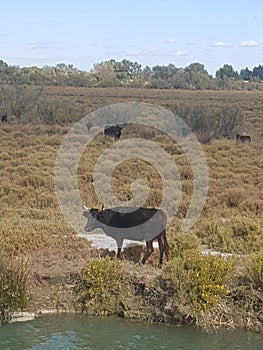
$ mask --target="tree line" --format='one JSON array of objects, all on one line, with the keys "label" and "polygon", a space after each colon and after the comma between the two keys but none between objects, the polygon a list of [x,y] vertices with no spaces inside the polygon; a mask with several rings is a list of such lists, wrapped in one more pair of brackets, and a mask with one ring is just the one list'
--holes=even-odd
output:
[{"label": "tree line", "polygon": [[215,77],[209,74],[202,63],[192,63],[184,68],[177,67],[173,64],[163,65],[158,65],[151,67],[147,66],[143,67],[141,64],[125,59],[118,61],[112,59],[95,64],[90,71],[81,70],[70,64],[61,63],[54,66],[45,66],[41,68],[35,66],[29,67],[22,67],[9,65],[0,59],[0,85],[15,85],[62,86],[85,87],[116,87],[120,86],[171,89],[169,88],[180,89],[237,90],[263,90],[263,65],[259,65],[251,70],[247,68],[241,69],[240,72],[235,71],[232,65],[225,64],[216,71]]}]

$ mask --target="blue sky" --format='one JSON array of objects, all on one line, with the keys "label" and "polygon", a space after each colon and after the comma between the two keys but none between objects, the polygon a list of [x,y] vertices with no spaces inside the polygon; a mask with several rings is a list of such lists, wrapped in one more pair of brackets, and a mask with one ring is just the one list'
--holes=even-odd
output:
[{"label": "blue sky", "polygon": [[52,0],[7,0],[1,2],[0,58],[9,64],[23,66],[35,66],[54,65],[61,62],[71,64],[80,69],[90,70],[94,64],[113,58],[119,61],[125,58],[138,62],[144,66],[164,65],[171,63],[178,67],[185,67],[191,63],[198,62],[203,64],[210,74],[214,74],[217,69],[225,64],[230,64],[237,70],[247,67],[251,69],[256,66],[263,63],[263,0],[222,0],[218,1],[198,0],[115,0]]}]

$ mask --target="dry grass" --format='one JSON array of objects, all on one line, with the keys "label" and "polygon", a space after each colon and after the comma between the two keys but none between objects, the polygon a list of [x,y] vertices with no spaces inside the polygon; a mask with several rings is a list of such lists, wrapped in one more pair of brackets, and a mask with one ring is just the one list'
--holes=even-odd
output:
[{"label": "dry grass", "polygon": [[[0,234],[2,247],[20,254],[40,250],[45,246],[58,246],[65,240],[70,240],[74,234],[61,215],[53,187],[53,176],[55,157],[63,135],[49,135],[49,127],[41,126],[41,133],[33,127],[26,126],[27,131],[17,131],[18,125],[5,127],[2,131],[1,144],[1,151],[2,155],[0,164],[1,180],[0,188],[1,204],[1,221]],[[209,220],[214,219],[229,218],[236,214],[261,221],[263,214],[262,173],[262,155],[260,146],[242,145],[236,145],[234,141],[218,141],[211,145],[203,146],[209,168],[209,188],[207,200],[204,210],[195,228],[199,228]],[[112,177],[112,184],[114,192],[120,200],[130,200],[132,195],[131,188],[132,182],[139,178],[144,180],[150,189],[145,205],[150,206],[158,206],[162,198],[162,182],[159,174],[151,165],[143,161],[131,159],[120,164],[115,170]],[[100,206],[92,181],[93,168],[99,155],[115,141],[110,139],[104,140],[103,136],[98,136],[88,147],[81,158],[78,171],[80,192],[84,202],[89,206]],[[186,211],[191,198],[193,176],[186,157],[178,153],[170,151],[179,171],[182,182],[183,194],[179,210],[179,216],[183,216]],[[158,142],[169,153],[167,138],[158,136]],[[169,231],[174,231],[172,226]]]},{"label": "dry grass", "polygon": [[[64,135],[69,129],[70,125],[62,126],[20,124],[15,123],[0,126],[0,144],[1,148],[0,171],[0,197],[1,201],[0,216],[0,248],[13,256],[26,257],[31,260],[32,271],[31,282],[35,285],[36,275],[41,275],[41,271],[51,271],[60,261],[58,270],[74,265],[74,271],[80,270],[84,263],[93,254],[88,243],[76,235],[63,218],[54,192],[54,166],[57,152]],[[99,89],[45,88],[45,93],[53,98],[68,99],[73,106],[78,98],[83,108],[78,111],[89,112],[105,105],[123,101],[143,101],[165,106],[186,101],[198,104],[208,100],[211,104],[218,105],[225,102],[237,102],[246,115],[245,128],[252,136],[252,145],[236,145],[234,140],[218,140],[209,145],[203,145],[209,169],[209,189],[205,208],[192,231],[202,237],[204,243],[215,242],[209,246],[218,249],[225,249],[224,245],[214,238],[209,241],[210,230],[208,236],[200,234],[210,221],[231,220],[236,216],[255,220],[262,233],[263,212],[262,171],[263,167],[262,148],[263,117],[262,92],[231,92],[157,91],[134,89]],[[158,172],[146,162],[132,159],[124,162],[115,169],[112,179],[113,190],[119,199],[128,201],[131,197],[131,183],[137,179],[143,179],[149,187],[149,194],[145,206],[158,206],[162,197],[162,184]],[[180,174],[183,191],[178,216],[168,228],[169,239],[179,230],[182,217],[185,215],[191,199],[193,184],[193,175],[187,159],[180,148],[165,136],[153,133],[154,139],[174,160]],[[81,158],[78,170],[79,187],[82,199],[89,206],[101,206],[94,190],[92,179],[93,170],[98,156],[115,141],[99,135],[86,149]],[[79,117],[77,113],[67,120],[71,123]],[[128,131],[121,136],[124,139],[134,135]],[[246,238],[252,241],[256,238],[251,234]],[[262,241],[257,235],[259,248]],[[251,245],[247,241],[248,252]]]},{"label": "dry grass", "polygon": [[2,90],[2,97],[5,103],[6,109],[10,113],[16,114],[22,123],[29,122],[35,124],[43,122],[53,124],[49,129],[49,133],[54,133],[61,132],[61,127],[57,126],[75,122],[85,115],[90,113],[100,108],[116,103],[132,101],[150,103],[168,108],[174,110],[180,110],[180,106],[184,105],[195,108],[199,108],[205,105],[211,112],[211,118],[214,109],[219,107],[230,106],[237,106],[241,111],[244,116],[245,123],[238,132],[246,132],[251,134],[253,141],[258,142],[263,140],[263,127],[262,123],[263,113],[263,91],[199,91],[181,90],[173,89],[167,90],[132,88],[84,88],[62,87],[41,87],[41,92],[35,92],[39,88],[31,87],[27,87],[27,91],[23,101],[16,106],[12,93],[13,87],[5,86]]}]

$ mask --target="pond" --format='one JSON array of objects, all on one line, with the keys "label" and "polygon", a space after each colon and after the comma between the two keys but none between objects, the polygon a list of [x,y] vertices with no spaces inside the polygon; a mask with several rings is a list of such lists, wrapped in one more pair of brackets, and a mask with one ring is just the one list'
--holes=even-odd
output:
[{"label": "pond", "polygon": [[226,330],[215,331],[208,333],[204,332],[197,328],[191,327],[180,327],[160,325],[147,325],[141,322],[114,317],[92,317],[84,315],[61,315],[43,316],[30,321],[13,323],[0,327],[0,349],[11,350],[54,350],[52,349],[75,350],[103,350],[145,350],[163,349],[180,350],[203,350],[207,349],[218,350],[258,350],[263,348],[263,336],[260,334],[239,330],[228,331]]}]

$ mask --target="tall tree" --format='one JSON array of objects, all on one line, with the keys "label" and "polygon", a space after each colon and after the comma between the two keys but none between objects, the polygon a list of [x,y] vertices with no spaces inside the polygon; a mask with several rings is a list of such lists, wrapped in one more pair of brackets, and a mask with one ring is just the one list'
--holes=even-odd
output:
[{"label": "tall tree", "polygon": [[211,85],[210,82],[212,81],[212,77],[208,74],[207,70],[205,70],[204,65],[197,62],[191,64],[187,67],[185,68],[185,72],[188,73],[189,85],[191,87],[193,87],[197,89],[206,89]]},{"label": "tall tree", "polygon": [[110,61],[105,61],[94,65],[93,70],[92,68],[91,74],[97,79],[97,83],[99,84],[107,82],[113,82],[116,77],[116,75],[114,67],[112,62]]},{"label": "tall tree", "polygon": [[241,69],[239,75],[239,77],[241,80],[248,81],[251,79],[252,75],[252,71],[251,71],[246,67],[245,69]]},{"label": "tall tree", "polygon": [[173,77],[173,75],[177,73],[179,69],[172,64],[170,64],[166,66],[164,65],[162,66],[158,65],[153,67],[152,69],[153,75],[152,74],[153,79],[161,79],[167,81]]},{"label": "tall tree", "polygon": [[263,80],[263,66],[261,65],[258,66],[253,68],[252,76],[255,77],[260,78],[258,79]]},{"label": "tall tree", "polygon": [[238,74],[237,71],[234,70],[233,66],[228,64],[224,64],[223,67],[219,68],[216,72],[216,78],[219,79],[232,78],[236,79],[238,78]]}]

